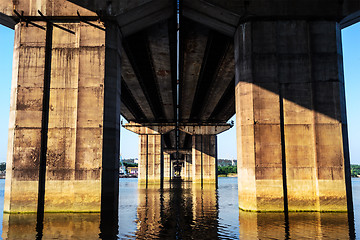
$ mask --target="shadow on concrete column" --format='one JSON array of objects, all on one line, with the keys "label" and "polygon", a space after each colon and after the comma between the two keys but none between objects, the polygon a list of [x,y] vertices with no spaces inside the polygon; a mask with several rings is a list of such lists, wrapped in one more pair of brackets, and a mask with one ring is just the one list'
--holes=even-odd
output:
[{"label": "shadow on concrete column", "polygon": [[101,209],[101,221],[100,225],[101,233],[100,237],[104,239],[117,239],[118,227],[118,222],[119,180],[119,170],[120,138],[120,111],[121,73],[121,59],[119,54],[121,45],[121,35],[117,24],[107,22],[106,25],[105,75],[104,90],[104,115],[103,138],[102,167]]},{"label": "shadow on concrete column", "polygon": [[217,136],[215,135],[193,135],[192,138],[192,181],[195,183],[215,183],[216,185],[217,179],[217,146],[216,142]]},{"label": "shadow on concrete column", "polygon": [[162,135],[158,134],[151,135],[139,135],[140,141],[140,148],[139,174],[138,178],[139,184],[160,184],[163,182],[164,170],[165,165],[164,162],[164,158],[162,148],[163,143],[162,142]]},{"label": "shadow on concrete column", "polygon": [[342,57],[340,27],[335,21],[317,21],[296,20],[292,21],[257,21],[240,24],[235,36],[236,86],[235,90],[236,102],[239,187],[239,204],[241,209],[257,211],[292,211],[352,211],[352,201],[350,171],[348,150]]}]

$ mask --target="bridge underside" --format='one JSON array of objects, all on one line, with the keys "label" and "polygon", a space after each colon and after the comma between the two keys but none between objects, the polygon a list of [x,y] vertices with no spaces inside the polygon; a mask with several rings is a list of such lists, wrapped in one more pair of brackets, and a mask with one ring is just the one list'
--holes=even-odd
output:
[{"label": "bridge underside", "polygon": [[[227,122],[236,112],[239,192],[239,207],[244,210],[259,211],[346,211],[352,209],[341,37],[341,28],[358,21],[360,9],[360,2],[351,0],[337,1],[292,1],[291,5],[279,0],[270,5],[265,1],[250,1],[184,0],[179,3],[164,0],[124,1],[104,1],[58,0],[51,3],[44,1],[2,1],[0,23],[15,28],[15,39],[5,201],[5,212],[37,212],[43,205],[46,212],[86,212],[111,211],[117,208],[120,128],[120,113],[129,123],[124,126],[139,135],[140,148],[139,183],[158,184],[176,175],[195,183],[216,183],[217,147],[216,135],[232,127]],[[41,11],[46,17],[41,17],[36,10]],[[12,13],[13,8],[21,15]]]}]

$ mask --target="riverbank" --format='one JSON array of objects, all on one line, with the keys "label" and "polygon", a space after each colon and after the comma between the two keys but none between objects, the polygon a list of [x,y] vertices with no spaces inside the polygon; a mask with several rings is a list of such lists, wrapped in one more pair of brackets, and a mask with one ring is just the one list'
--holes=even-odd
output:
[{"label": "riverbank", "polygon": [[229,173],[227,174],[219,174],[218,177],[237,177],[237,173]]}]

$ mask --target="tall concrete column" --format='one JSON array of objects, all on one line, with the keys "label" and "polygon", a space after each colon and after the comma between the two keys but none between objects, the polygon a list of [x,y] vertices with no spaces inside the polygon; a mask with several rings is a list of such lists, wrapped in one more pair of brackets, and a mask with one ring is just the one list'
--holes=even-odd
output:
[{"label": "tall concrete column", "polygon": [[171,154],[163,152],[165,153],[163,153],[164,163],[164,181],[169,181],[171,178],[171,171],[172,173],[171,166],[171,162],[170,155]]},{"label": "tall concrete column", "polygon": [[159,184],[164,176],[164,160],[162,152],[162,137],[159,133],[155,135],[139,135],[140,141],[140,150],[139,173],[138,180],[139,184]]},{"label": "tall concrete column", "polygon": [[242,209],[258,211],[281,211],[287,209],[291,211],[347,211],[347,192],[351,197],[344,88],[340,27],[336,22],[326,21],[299,21],[260,21],[248,22],[240,25],[235,36],[236,88],[235,87],[238,153],[239,205]]},{"label": "tall concrete column", "polygon": [[191,154],[187,154],[185,155],[184,166],[184,174],[183,179],[186,181],[192,181],[192,159]]},{"label": "tall concrete column", "polygon": [[[139,134],[139,154],[140,158],[139,165],[139,173],[138,180],[139,184],[160,184],[165,177],[169,177],[171,173],[167,171],[171,168],[170,159],[170,155],[165,153],[163,147],[163,135],[168,132],[174,130],[175,126],[171,124],[140,124],[131,122],[124,125],[123,124],[124,128],[137,134]],[[167,168],[165,171],[165,163]],[[166,160],[163,159],[166,157]]]},{"label": "tall concrete column", "polygon": [[217,175],[216,174],[217,168],[216,164],[217,160],[217,145],[216,143],[217,139],[217,135],[193,135],[192,138],[192,181],[195,183],[216,183],[217,179]]},{"label": "tall concrete column", "polygon": [[43,94],[44,71],[45,61],[45,46],[46,32],[38,28],[30,26],[26,28],[24,24],[18,23],[15,28],[13,67],[11,90],[10,112],[6,176],[4,202],[4,212],[37,212],[38,187],[41,145],[42,98]]},{"label": "tall concrete column", "polygon": [[[18,23],[15,32],[16,37],[15,41],[9,134],[5,203],[4,212],[37,212],[38,192],[45,192],[44,210],[54,212],[100,212],[102,203],[106,207],[117,209],[118,187],[118,171],[120,112],[120,58],[118,49],[120,45],[120,36],[116,26],[108,25],[106,32],[83,23],[61,23],[60,25],[75,32],[71,34],[57,28],[53,29],[52,47],[45,49],[45,31],[32,26]],[[48,79],[50,86],[49,109],[43,109],[44,79],[49,74]],[[48,112],[48,125],[42,128],[43,114]],[[51,68],[45,70],[45,53],[51,63]],[[47,147],[42,144],[41,135],[45,130]],[[40,163],[40,157],[45,150],[45,162]],[[45,178],[45,185],[39,184],[39,177]],[[40,164],[44,164],[45,171],[39,173]]]}]

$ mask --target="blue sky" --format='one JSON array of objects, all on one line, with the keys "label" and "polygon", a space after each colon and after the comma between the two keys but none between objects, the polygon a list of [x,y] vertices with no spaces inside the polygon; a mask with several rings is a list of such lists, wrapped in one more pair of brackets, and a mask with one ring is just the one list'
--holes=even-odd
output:
[{"label": "blue sky", "polygon": [[[344,62],[347,109],[349,133],[351,164],[360,164],[360,125],[358,122],[360,118],[360,111],[359,107],[360,101],[360,23],[342,30]],[[0,162],[6,162],[8,130],[9,110],[11,81],[13,42],[14,34],[13,30],[7,28],[0,25],[0,79],[1,83],[0,94]],[[228,131],[223,133],[218,136],[218,157],[223,158],[236,159],[236,131],[234,127]],[[133,158],[138,156],[138,147],[139,143],[138,136],[122,128],[121,133],[121,154],[126,158]]]}]

